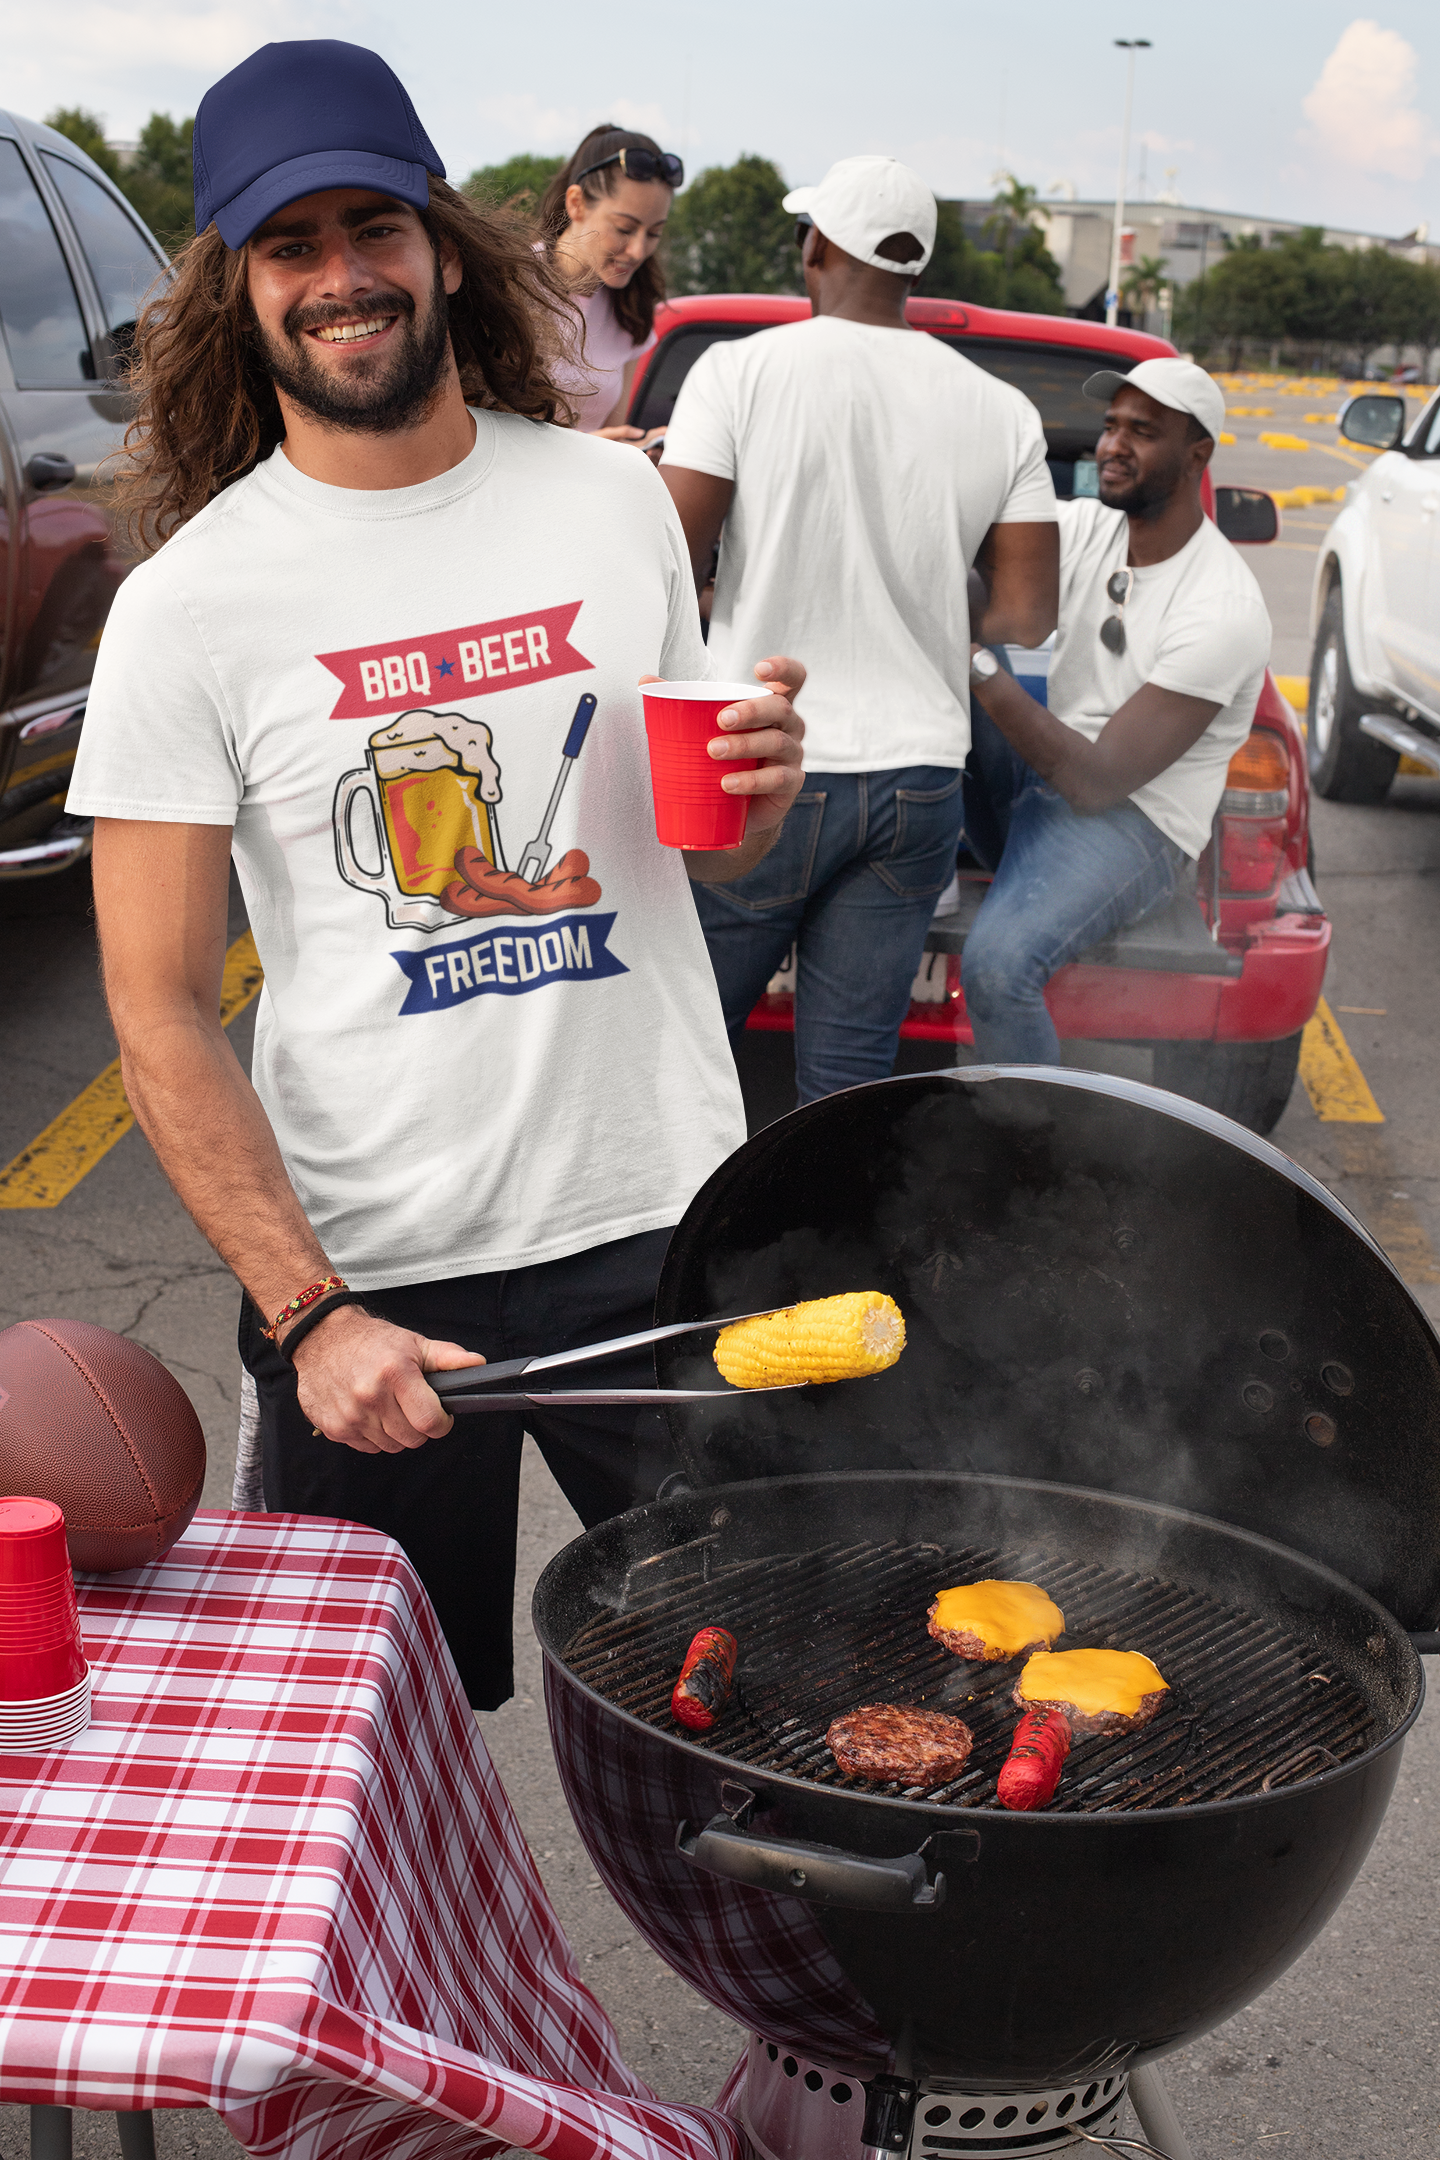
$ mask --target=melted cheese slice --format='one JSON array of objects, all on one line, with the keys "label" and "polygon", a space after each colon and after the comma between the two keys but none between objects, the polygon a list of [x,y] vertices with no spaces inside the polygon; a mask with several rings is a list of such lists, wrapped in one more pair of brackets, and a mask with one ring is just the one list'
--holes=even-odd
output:
[{"label": "melted cheese slice", "polygon": [[1153,1662],[1140,1653],[1097,1649],[1035,1654],[1027,1661],[1020,1679],[1020,1695],[1027,1701],[1067,1703],[1082,1715],[1115,1714],[1133,1716],[1139,1711],[1144,1695],[1168,1688]]},{"label": "melted cheese slice", "polygon": [[1038,1641],[1051,1642],[1064,1631],[1064,1615],[1043,1590],[1031,1583],[989,1579],[939,1592],[932,1622],[944,1630],[975,1634],[996,1657],[1011,1657]]}]

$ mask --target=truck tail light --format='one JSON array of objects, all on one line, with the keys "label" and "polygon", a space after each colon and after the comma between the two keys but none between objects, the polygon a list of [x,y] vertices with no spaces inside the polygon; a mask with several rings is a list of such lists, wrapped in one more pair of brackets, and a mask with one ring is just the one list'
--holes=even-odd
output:
[{"label": "truck tail light", "polygon": [[1221,808],[1223,815],[1262,818],[1283,817],[1289,805],[1290,756],[1282,737],[1268,729],[1256,728],[1230,760]]},{"label": "truck tail light", "polygon": [[1290,756],[1283,738],[1269,729],[1255,728],[1230,761],[1221,806],[1221,863],[1223,888],[1234,894],[1262,894],[1273,890],[1281,874],[1284,860],[1290,788]]}]

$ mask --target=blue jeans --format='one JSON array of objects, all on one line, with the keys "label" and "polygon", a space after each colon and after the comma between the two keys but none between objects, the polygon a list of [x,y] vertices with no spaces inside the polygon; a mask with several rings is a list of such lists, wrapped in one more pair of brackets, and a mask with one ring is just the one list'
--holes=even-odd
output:
[{"label": "blue jeans", "polygon": [[951,768],[917,767],[852,774],[810,773],[771,852],[752,873],[730,885],[693,887],[732,1040],[794,943],[798,948],[795,1030],[797,1089],[802,1104],[843,1088],[889,1076],[935,902],[952,875],[962,821],[964,775]]},{"label": "blue jeans", "polygon": [[1044,1001],[1045,984],[1061,965],[1172,898],[1186,856],[1130,800],[1095,815],[1077,814],[1011,747],[977,701],[972,706],[972,754],[965,778],[965,836],[971,849],[996,875],[963,950],[962,981],[977,1054],[986,1063],[1060,1064],[1059,1038]]}]

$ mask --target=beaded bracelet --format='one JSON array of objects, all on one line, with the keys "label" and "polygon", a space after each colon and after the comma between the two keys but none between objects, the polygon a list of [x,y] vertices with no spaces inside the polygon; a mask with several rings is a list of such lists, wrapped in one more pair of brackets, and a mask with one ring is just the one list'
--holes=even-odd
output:
[{"label": "beaded bracelet", "polygon": [[293,1365],[295,1350],[313,1328],[333,1310],[341,1306],[362,1303],[361,1294],[346,1288],[328,1295],[309,1306],[290,1328],[283,1342],[277,1345],[280,1355]]},{"label": "beaded bracelet", "polygon": [[278,1331],[285,1323],[310,1307],[327,1293],[347,1287],[340,1276],[332,1273],[304,1288],[283,1307],[269,1326],[262,1330],[264,1337],[274,1343]]}]

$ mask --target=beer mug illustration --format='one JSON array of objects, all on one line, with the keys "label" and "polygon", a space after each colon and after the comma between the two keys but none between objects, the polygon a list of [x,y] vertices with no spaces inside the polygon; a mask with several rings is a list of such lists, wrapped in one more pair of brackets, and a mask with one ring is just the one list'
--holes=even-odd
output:
[{"label": "beer mug illustration", "polygon": [[[433,930],[462,919],[444,907],[441,895],[456,876],[455,857],[460,847],[477,847],[494,866],[505,869],[498,828],[501,771],[492,753],[490,729],[459,714],[414,709],[369,736],[365,766],[340,776],[332,814],[339,875],[358,890],[378,894],[385,902],[389,927]],[[376,860],[373,868],[360,858],[353,827],[355,805],[362,796],[369,807],[369,845],[360,848]]]}]

